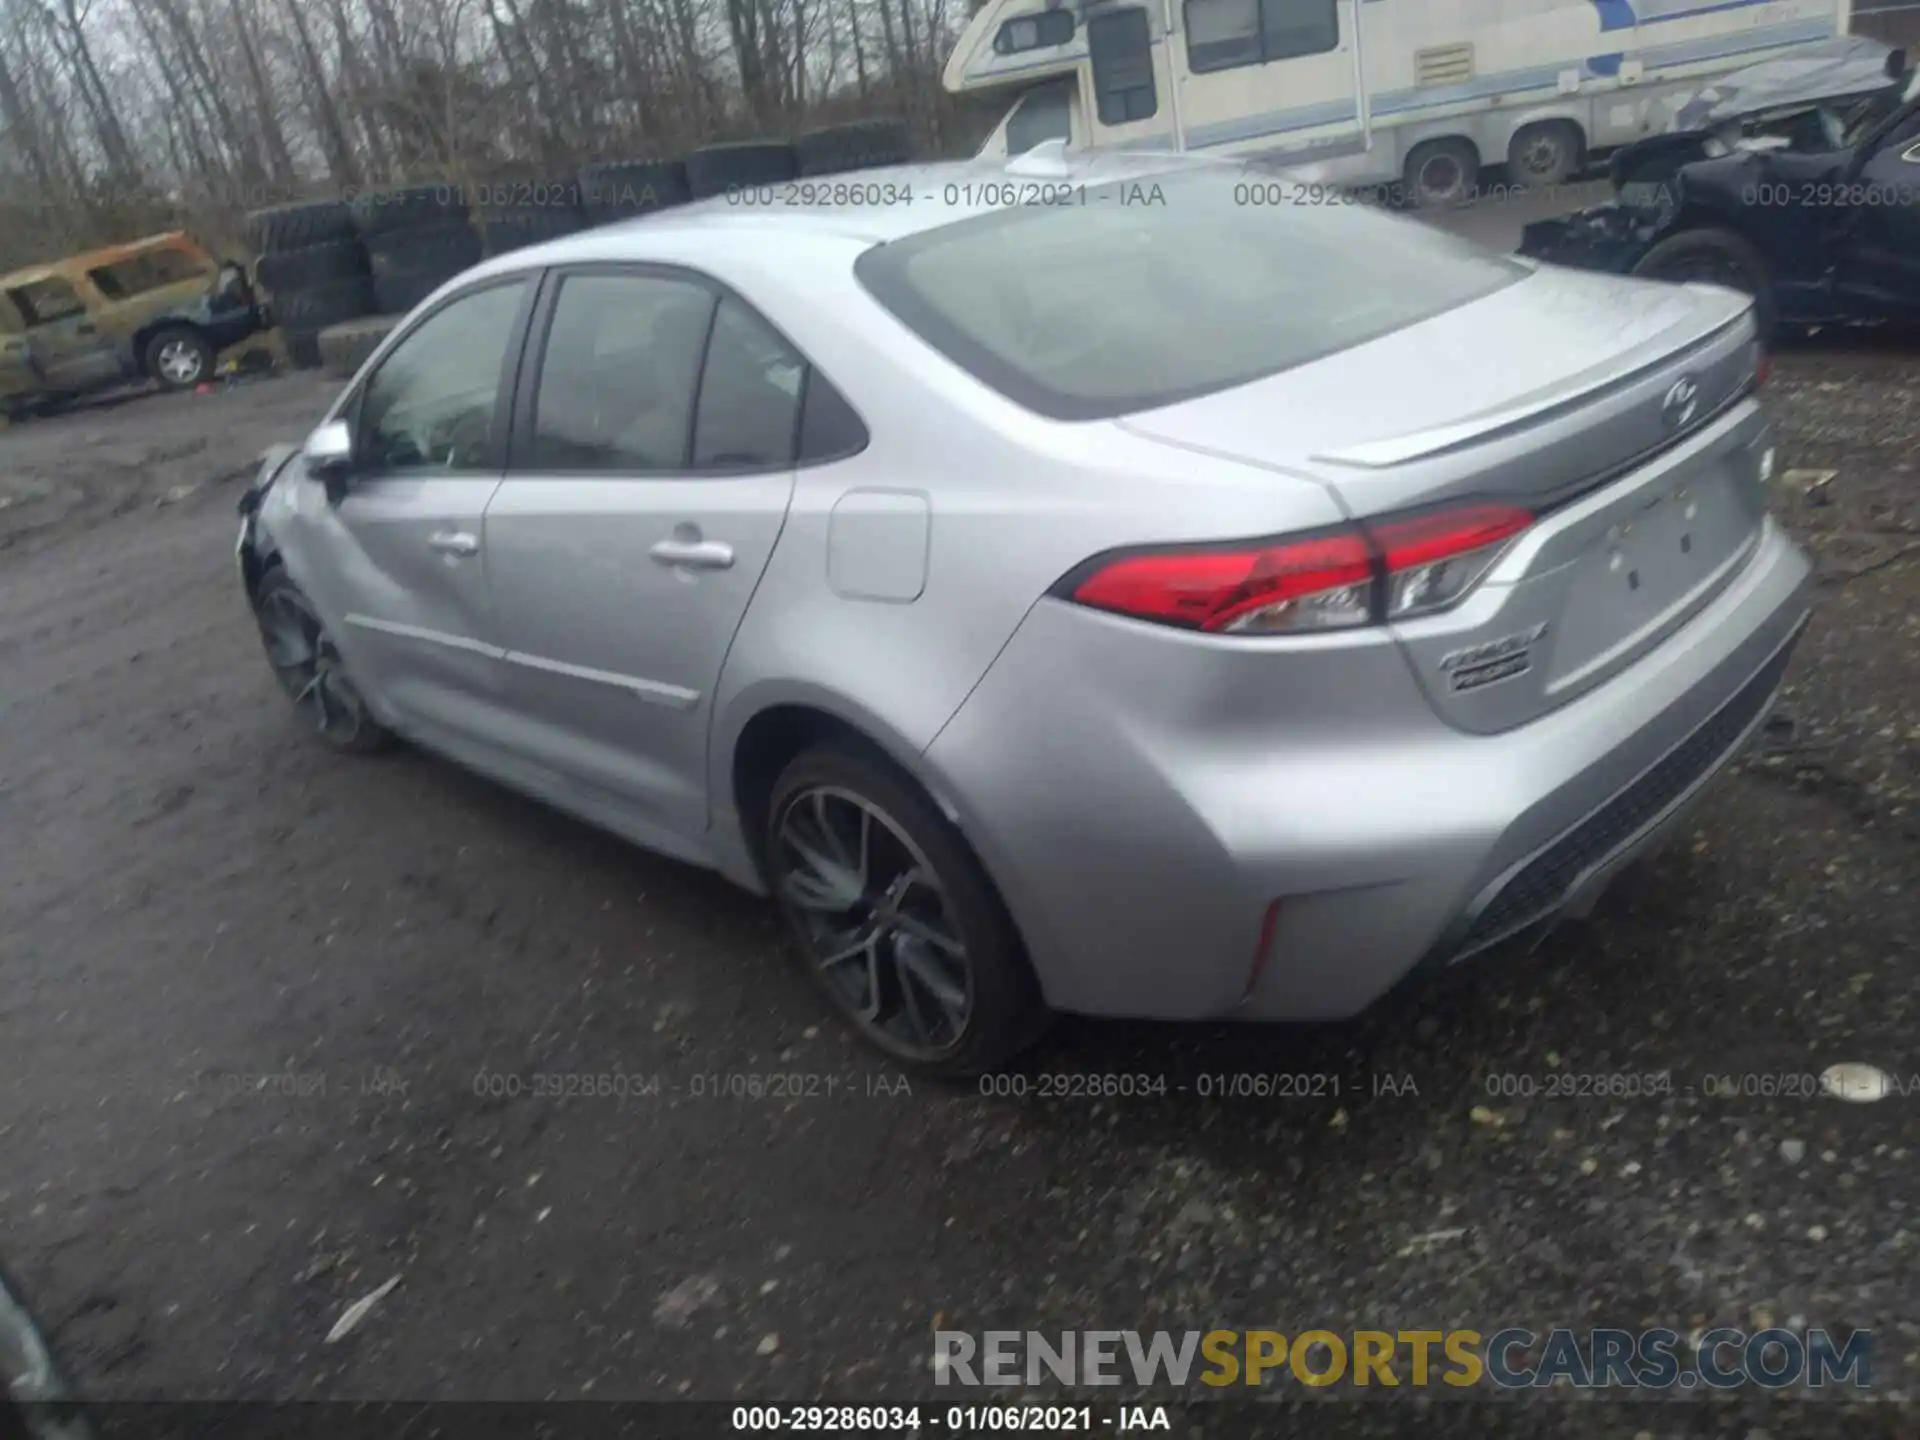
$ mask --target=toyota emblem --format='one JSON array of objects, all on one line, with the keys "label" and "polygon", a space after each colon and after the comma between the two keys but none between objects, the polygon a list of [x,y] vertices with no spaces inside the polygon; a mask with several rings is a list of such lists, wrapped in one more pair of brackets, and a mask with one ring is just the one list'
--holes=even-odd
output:
[{"label": "toyota emblem", "polygon": [[1669,429],[1676,430],[1683,429],[1694,419],[1699,407],[1699,385],[1692,376],[1683,376],[1674,383],[1667,393],[1663,402],[1662,415]]}]

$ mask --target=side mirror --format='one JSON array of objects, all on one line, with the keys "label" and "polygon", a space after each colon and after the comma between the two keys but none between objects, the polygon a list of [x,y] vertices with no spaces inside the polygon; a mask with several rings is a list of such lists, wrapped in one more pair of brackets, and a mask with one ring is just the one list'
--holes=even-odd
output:
[{"label": "side mirror", "polygon": [[324,483],[330,502],[337,503],[345,493],[347,477],[353,462],[353,435],[351,425],[346,420],[334,420],[317,427],[308,437],[302,448],[302,456],[308,471]]}]

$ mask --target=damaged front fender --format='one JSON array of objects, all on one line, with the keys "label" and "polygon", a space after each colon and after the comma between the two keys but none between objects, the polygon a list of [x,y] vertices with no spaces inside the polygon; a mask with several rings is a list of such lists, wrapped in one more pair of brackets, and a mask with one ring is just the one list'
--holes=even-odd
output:
[{"label": "damaged front fender", "polygon": [[260,523],[257,511],[270,488],[300,452],[297,445],[283,443],[272,446],[263,453],[259,469],[236,504],[241,518],[235,553],[243,589],[251,603],[260,578],[277,549],[271,536]]},{"label": "damaged front fender", "polygon": [[1612,200],[1565,217],[1535,222],[1524,227],[1518,253],[1530,258],[1581,269],[1627,274],[1668,230],[1679,207],[1674,204],[1641,205]]}]

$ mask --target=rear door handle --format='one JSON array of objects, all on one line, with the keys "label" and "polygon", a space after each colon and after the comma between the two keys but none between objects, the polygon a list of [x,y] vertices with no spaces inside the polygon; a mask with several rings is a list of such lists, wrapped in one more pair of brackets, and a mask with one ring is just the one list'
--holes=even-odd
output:
[{"label": "rear door handle", "polygon": [[666,540],[654,545],[650,551],[652,558],[662,564],[698,569],[728,569],[734,564],[734,552],[731,546],[721,542]]},{"label": "rear door handle", "polygon": [[470,556],[478,552],[480,546],[478,538],[470,533],[454,531],[441,531],[433,534],[429,540],[430,547],[436,551],[455,556]]}]

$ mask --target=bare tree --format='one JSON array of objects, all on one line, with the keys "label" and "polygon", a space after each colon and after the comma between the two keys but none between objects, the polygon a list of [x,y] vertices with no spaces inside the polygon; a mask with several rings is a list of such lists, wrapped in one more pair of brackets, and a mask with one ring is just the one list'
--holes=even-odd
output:
[{"label": "bare tree", "polygon": [[479,180],[510,174],[562,180],[591,159],[672,155],[719,138],[778,134],[883,108],[907,112],[924,144],[945,138],[956,104],[939,90],[938,65],[957,28],[946,0],[0,0],[0,269],[76,244],[125,238],[130,226],[175,222],[237,236],[240,212],[280,199],[404,181]]}]

